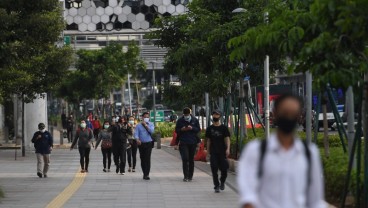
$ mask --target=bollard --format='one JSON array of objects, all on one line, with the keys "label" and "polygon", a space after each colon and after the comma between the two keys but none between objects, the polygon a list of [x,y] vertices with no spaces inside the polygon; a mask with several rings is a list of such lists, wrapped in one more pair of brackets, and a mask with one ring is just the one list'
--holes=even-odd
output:
[{"label": "bollard", "polygon": [[63,145],[64,135],[64,134],[63,130],[60,130],[60,145]]},{"label": "bollard", "polygon": [[161,134],[160,133],[156,133],[156,139],[157,145],[157,149],[161,149]]}]

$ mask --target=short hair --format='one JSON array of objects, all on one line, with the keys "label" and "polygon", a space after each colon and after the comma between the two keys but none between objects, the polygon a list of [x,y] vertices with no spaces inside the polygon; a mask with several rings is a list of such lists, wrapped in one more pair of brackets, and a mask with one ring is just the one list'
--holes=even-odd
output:
[{"label": "short hair", "polygon": [[288,99],[290,99],[294,100],[298,102],[300,106],[300,111],[302,111],[304,104],[303,106],[303,102],[301,98],[302,97],[288,93],[284,93],[286,94],[283,94],[276,98],[274,102],[274,110],[277,111],[282,102]]},{"label": "short hair", "polygon": [[190,114],[191,113],[191,109],[187,107],[186,106],[183,110],[183,114]]},{"label": "short hair", "polygon": [[143,112],[142,115],[143,118],[145,115],[149,115],[149,112]]}]

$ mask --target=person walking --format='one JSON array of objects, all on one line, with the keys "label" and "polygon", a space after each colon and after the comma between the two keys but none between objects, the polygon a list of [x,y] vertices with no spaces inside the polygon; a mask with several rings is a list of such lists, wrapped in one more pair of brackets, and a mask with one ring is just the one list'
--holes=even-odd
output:
[{"label": "person walking", "polygon": [[194,157],[197,146],[199,146],[200,142],[200,138],[197,136],[200,131],[200,127],[199,122],[195,117],[191,115],[191,109],[187,107],[183,109],[183,116],[177,120],[175,129],[177,133],[177,136],[175,149],[179,149],[182,161],[182,165],[184,177],[183,181],[186,182],[192,181],[194,172]]},{"label": "person walking", "polygon": [[68,143],[69,143],[73,140],[73,136],[74,122],[73,115],[71,115],[73,114],[69,115],[69,117],[67,121],[67,133]]},{"label": "person walking", "polygon": [[103,157],[103,172],[110,172],[111,163],[112,145],[111,133],[107,131],[109,130],[110,125],[108,121],[105,121],[103,126],[103,130],[99,132],[98,139],[97,138],[95,149],[97,149],[97,148],[101,141],[102,141],[101,146],[101,150]]},{"label": "person walking", "polygon": [[113,152],[114,162],[116,166],[116,173],[119,173],[119,170],[121,175],[125,175],[126,157],[127,142],[128,138],[132,136],[132,127],[129,126],[125,119],[126,118],[120,118],[117,124],[113,126],[110,130],[112,133],[112,148]]},{"label": "person walking", "polygon": [[43,178],[41,177],[47,178],[47,174],[49,169],[50,161],[50,154],[52,150],[53,146],[53,140],[52,136],[49,132],[45,130],[45,124],[43,123],[39,123],[38,126],[39,131],[36,131],[33,136],[32,140],[31,140],[34,145],[37,158],[37,176],[41,178]]},{"label": "person walking", "polygon": [[99,139],[98,138],[101,127],[100,120],[99,121],[98,116],[95,116],[94,120],[92,122],[93,131],[95,140]]},{"label": "person walking", "polygon": [[[207,152],[210,156],[210,163],[212,174],[215,192],[219,194],[220,190],[225,190],[225,184],[227,176],[227,172],[229,167],[227,159],[230,153],[230,133],[228,127],[220,123],[221,111],[215,110],[212,115],[213,124],[206,129],[207,148]],[[221,177],[219,182],[218,171],[219,169],[221,172]]]},{"label": "person walking", "polygon": [[138,124],[137,125],[134,134],[134,138],[136,139],[140,155],[141,162],[141,166],[143,173],[143,179],[146,180],[150,180],[149,173],[150,175],[151,161],[151,155],[153,146],[153,142],[152,135],[154,132],[154,126],[152,122],[150,122],[149,113],[145,111],[142,115],[142,122]]},{"label": "person walking", "polygon": [[303,141],[295,134],[298,121],[303,108],[303,103],[299,97],[288,94],[284,94],[277,98],[274,103],[274,109],[275,123],[277,127],[275,132],[266,140],[250,142],[245,148],[240,157],[237,178],[240,197],[240,203],[243,208],[256,208],[260,207],[265,208],[322,208],[326,207],[324,200],[323,176],[321,162],[318,148],[313,144],[309,144]]},{"label": "person walking", "polygon": [[[128,163],[129,167],[128,172],[135,172],[136,162],[136,156],[138,148],[137,142],[133,137],[129,137],[128,141],[127,154]],[[134,135],[135,124],[135,120],[133,116],[131,116],[129,117],[128,126],[129,124],[132,128],[132,129]]]},{"label": "person walking", "polygon": [[93,138],[93,134],[91,129],[87,128],[87,124],[83,119],[80,124],[80,128],[76,131],[76,135],[71,146],[70,150],[74,150],[73,149],[77,142],[78,142],[78,148],[80,156],[80,161],[81,169],[81,173],[88,172],[89,160],[89,156],[91,148],[91,142]]}]

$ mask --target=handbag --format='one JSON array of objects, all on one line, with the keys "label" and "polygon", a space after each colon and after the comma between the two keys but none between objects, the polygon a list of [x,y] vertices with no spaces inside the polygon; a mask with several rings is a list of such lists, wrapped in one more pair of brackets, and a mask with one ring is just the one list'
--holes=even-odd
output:
[{"label": "handbag", "polygon": [[111,139],[104,139],[103,141],[102,139],[101,148],[104,149],[108,149],[112,147],[112,143]]}]

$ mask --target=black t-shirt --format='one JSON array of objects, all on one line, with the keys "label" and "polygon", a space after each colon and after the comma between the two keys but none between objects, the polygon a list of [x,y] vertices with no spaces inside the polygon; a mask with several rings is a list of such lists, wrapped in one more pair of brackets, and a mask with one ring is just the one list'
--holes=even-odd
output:
[{"label": "black t-shirt", "polygon": [[212,125],[206,129],[206,138],[207,138],[211,141],[210,152],[215,153],[225,153],[227,147],[226,146],[225,139],[226,137],[230,137],[230,133],[227,127],[224,125],[216,126]]}]

